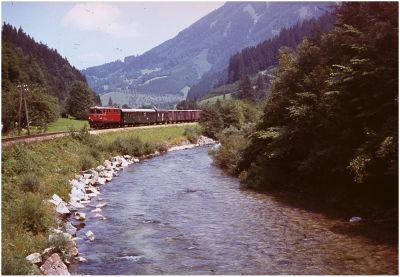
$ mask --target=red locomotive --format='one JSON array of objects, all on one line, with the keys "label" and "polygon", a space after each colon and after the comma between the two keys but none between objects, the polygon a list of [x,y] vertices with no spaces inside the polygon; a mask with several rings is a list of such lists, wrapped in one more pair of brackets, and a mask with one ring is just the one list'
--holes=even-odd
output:
[{"label": "red locomotive", "polygon": [[148,109],[124,109],[109,107],[91,107],[89,113],[88,120],[91,128],[104,128],[128,126],[133,126],[151,124],[162,124],[184,122],[194,122],[199,120],[201,112],[201,110],[170,110]]}]

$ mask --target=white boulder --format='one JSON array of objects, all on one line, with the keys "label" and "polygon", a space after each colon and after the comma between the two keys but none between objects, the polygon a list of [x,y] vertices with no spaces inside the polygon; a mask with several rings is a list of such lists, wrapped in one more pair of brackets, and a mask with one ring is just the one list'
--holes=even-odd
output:
[{"label": "white boulder", "polygon": [[85,233],[86,239],[88,239],[90,241],[94,241],[95,239],[94,233],[93,232],[89,230],[89,231]]},{"label": "white boulder", "polygon": [[75,212],[74,215],[75,219],[81,221],[85,220],[86,219],[86,215],[85,213]]},{"label": "white boulder", "polygon": [[74,227],[71,223],[72,222],[67,222],[65,225],[65,231],[69,234],[73,236],[75,236],[77,231],[77,228]]},{"label": "white boulder", "polygon": [[70,211],[62,201],[61,203],[59,203],[56,209],[56,213],[57,212],[60,214],[64,215],[72,213]]},{"label": "white boulder", "polygon": [[100,218],[98,219],[105,220],[106,218],[106,217],[99,213],[97,213],[93,216],[96,218]]},{"label": "white boulder", "polygon": [[40,263],[42,262],[42,258],[40,253],[35,253],[28,255],[26,258],[30,263],[35,264]]},{"label": "white boulder", "polygon": [[93,213],[97,213],[102,211],[102,209],[101,208],[97,208],[91,211]]}]

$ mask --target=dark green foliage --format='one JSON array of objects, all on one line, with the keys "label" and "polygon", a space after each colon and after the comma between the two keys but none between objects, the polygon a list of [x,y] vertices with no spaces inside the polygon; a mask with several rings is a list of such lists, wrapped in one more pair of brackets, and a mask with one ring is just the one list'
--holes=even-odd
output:
[{"label": "dark green foliage", "polygon": [[217,138],[219,132],[226,128],[233,127],[237,129],[241,129],[244,125],[250,122],[257,122],[259,118],[260,114],[258,110],[259,107],[256,105],[237,100],[226,100],[222,102],[218,99],[216,103],[212,105],[206,106],[202,108],[202,114],[200,119],[200,123],[202,128],[205,135],[215,139]]},{"label": "dark green foliage", "polygon": [[[75,81],[80,81],[86,83],[85,77],[64,58],[60,56],[58,52],[41,43],[36,42],[20,28],[19,30],[8,24],[4,23],[2,29],[2,116],[3,132],[7,132],[15,128],[18,121],[19,101],[19,97],[20,91],[17,87],[18,84],[27,84],[29,89],[27,96],[28,108],[31,125],[40,127],[41,129],[45,130],[48,124],[56,119],[62,111],[65,115],[65,108],[69,94],[70,85]],[[96,103],[100,103],[99,97],[95,96]],[[27,120],[23,120],[24,124]]]},{"label": "dark green foliage", "polygon": [[176,109],[181,110],[195,110],[199,109],[197,104],[196,100],[183,100],[177,104]]},{"label": "dark green foliage", "polygon": [[328,13],[317,19],[314,18],[300,22],[289,28],[283,28],[278,35],[261,43],[254,47],[249,47],[234,55],[230,59],[227,72],[228,76],[228,82],[231,83],[240,79],[242,75],[250,75],[278,64],[278,52],[281,47],[289,47],[296,48],[299,43],[306,37],[313,39],[316,39],[322,32],[332,30],[335,17]]},{"label": "dark green foliage", "polygon": [[239,87],[239,99],[248,100],[253,100],[254,98],[254,90],[251,82],[249,77],[247,75],[243,75],[240,80]]},{"label": "dark green foliage", "polygon": [[22,179],[21,188],[22,191],[29,192],[36,192],[39,190],[40,186],[40,182],[37,176],[33,174],[29,173],[25,175],[24,175]]},{"label": "dark green foliage", "polygon": [[398,156],[398,111],[398,4],[385,2],[364,3],[360,2],[345,2],[336,11],[337,23],[335,30],[313,40],[304,40],[298,48],[298,54],[286,48],[280,50],[279,68],[272,92],[265,107],[262,120],[251,137],[251,143],[246,149],[242,160],[239,165],[242,178],[249,186],[266,189],[295,189],[335,203],[346,203],[354,208],[390,212],[397,209]]},{"label": "dark green foliage", "polygon": [[69,114],[77,119],[87,119],[89,108],[94,105],[93,93],[87,85],[87,84],[81,81],[75,81],[72,85],[70,89],[70,97],[67,105]]},{"label": "dark green foliage", "polygon": [[232,126],[224,129],[223,131],[218,134],[218,139],[222,145],[216,151],[212,151],[211,154],[213,155],[214,163],[218,166],[226,170],[230,174],[237,175],[238,163],[240,159],[241,153],[248,143],[247,136],[252,128],[252,124],[244,125],[240,130]]}]

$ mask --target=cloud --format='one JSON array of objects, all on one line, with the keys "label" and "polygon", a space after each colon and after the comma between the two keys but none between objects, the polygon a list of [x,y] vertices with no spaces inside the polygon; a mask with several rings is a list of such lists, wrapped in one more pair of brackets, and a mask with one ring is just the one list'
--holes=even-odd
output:
[{"label": "cloud", "polygon": [[113,5],[106,3],[78,3],[73,6],[65,15],[62,20],[62,24],[76,29],[80,31],[93,31],[102,32],[118,38],[123,38],[136,37],[140,35],[137,24],[133,22],[122,22],[120,21],[122,17],[120,9]]}]

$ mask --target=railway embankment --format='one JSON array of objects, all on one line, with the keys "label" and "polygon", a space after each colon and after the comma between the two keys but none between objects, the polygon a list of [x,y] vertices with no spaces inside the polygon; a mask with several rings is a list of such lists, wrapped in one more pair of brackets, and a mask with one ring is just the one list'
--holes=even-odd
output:
[{"label": "railway embankment", "polygon": [[[59,139],[35,144],[20,144],[3,150],[2,155],[3,166],[2,183],[3,206],[2,213],[2,274],[32,274],[36,273],[55,274],[59,273],[66,274],[70,263],[78,261],[84,261],[84,257],[80,257],[75,241],[79,239],[95,239],[95,234],[87,230],[85,238],[76,238],[74,232],[84,226],[85,220],[91,219],[102,220],[101,210],[107,203],[101,202],[100,187],[119,174],[124,167],[139,160],[157,155],[177,145],[186,144],[186,148],[191,146],[187,139],[188,134],[200,134],[198,127],[173,126],[166,128],[156,128],[104,134],[95,136],[84,130]],[[94,204],[90,201],[95,197],[98,203],[93,206],[93,211],[88,216],[79,212],[80,207]],[[207,139],[201,138],[199,143],[206,143]]]}]

